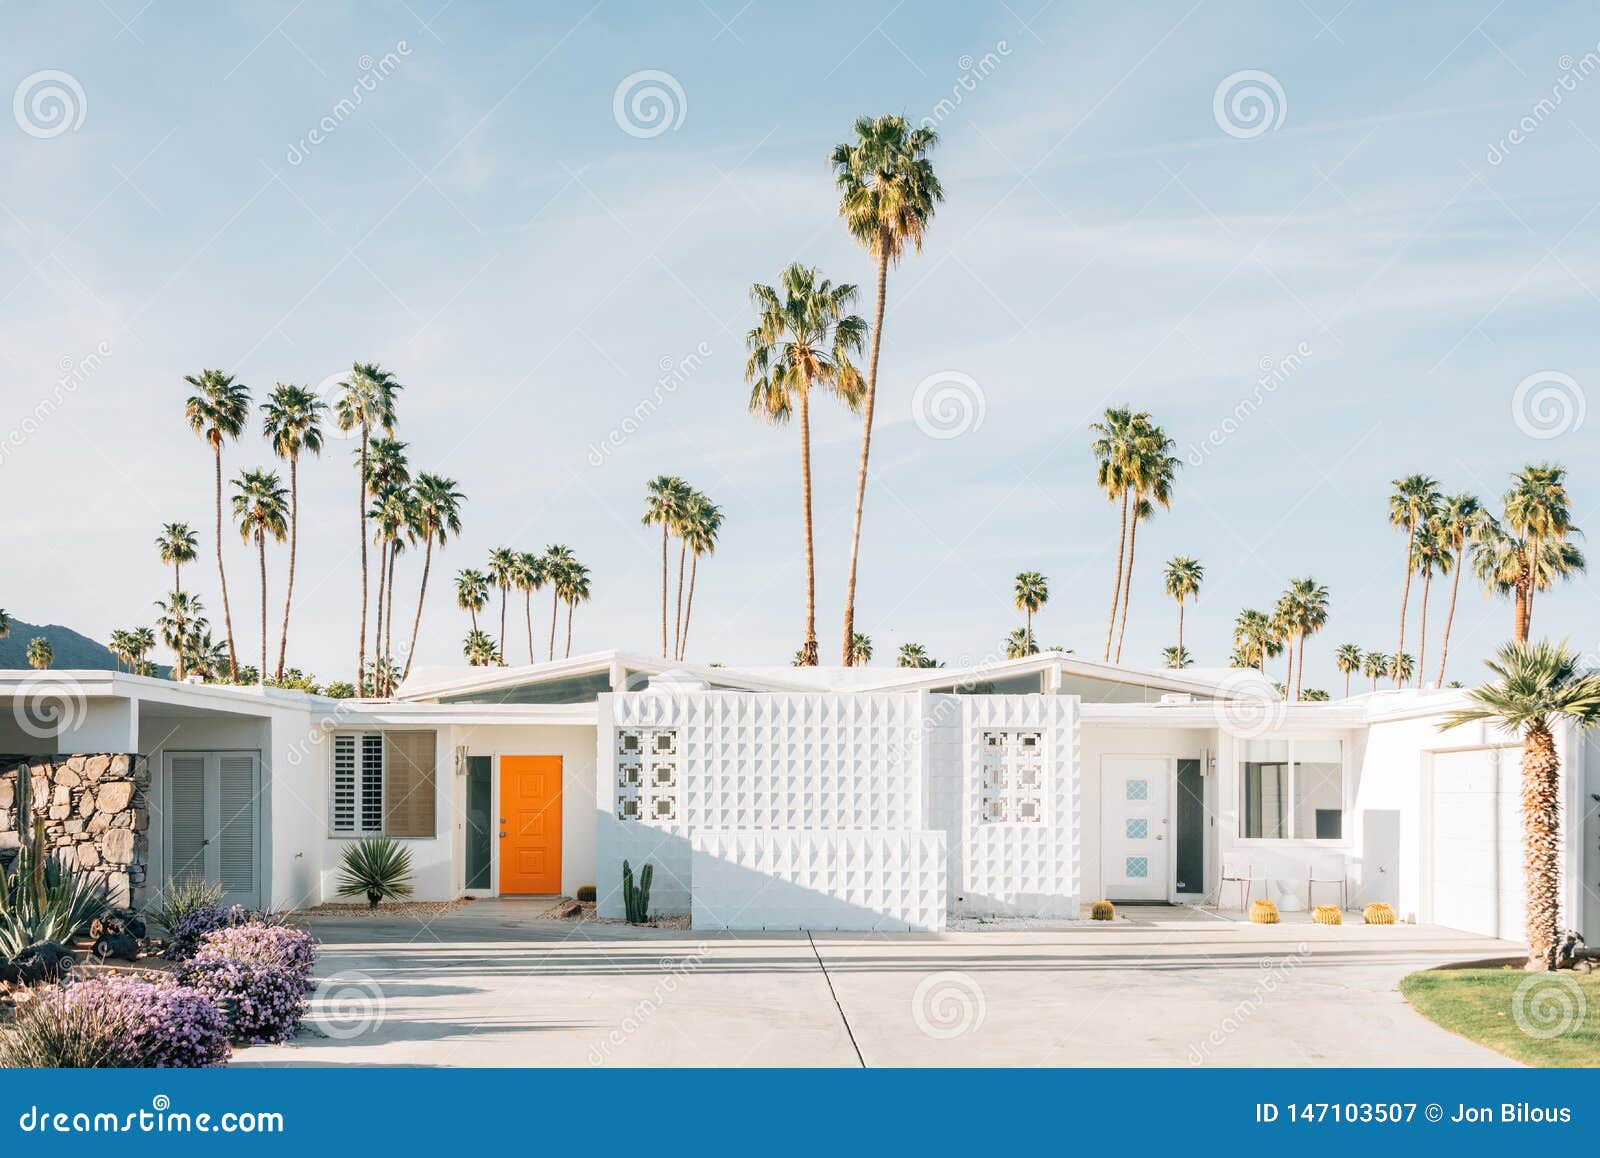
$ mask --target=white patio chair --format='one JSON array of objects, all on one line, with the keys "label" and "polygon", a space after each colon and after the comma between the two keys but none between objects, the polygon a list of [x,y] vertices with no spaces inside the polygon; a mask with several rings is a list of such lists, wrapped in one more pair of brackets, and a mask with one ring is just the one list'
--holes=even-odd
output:
[{"label": "white patio chair", "polygon": [[1219,883],[1217,908],[1223,908],[1223,892],[1229,884],[1238,884],[1241,889],[1240,911],[1248,910],[1254,877],[1253,865],[1225,859],[1223,865]]},{"label": "white patio chair", "polygon": [[1308,909],[1315,909],[1315,903],[1313,891],[1316,884],[1330,884],[1339,886],[1340,904],[1341,910],[1348,908],[1348,880],[1344,858],[1330,856],[1319,858],[1313,862],[1308,873],[1306,900]]}]

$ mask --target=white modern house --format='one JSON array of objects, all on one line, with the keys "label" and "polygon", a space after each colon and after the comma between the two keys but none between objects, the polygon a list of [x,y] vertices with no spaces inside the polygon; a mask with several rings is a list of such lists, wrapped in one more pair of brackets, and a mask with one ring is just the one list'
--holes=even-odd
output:
[{"label": "white modern house", "polygon": [[[654,865],[653,913],[691,913],[696,928],[943,929],[951,915],[1075,918],[1088,900],[1241,906],[1245,897],[1269,896],[1288,912],[1319,903],[1391,902],[1402,918],[1518,940],[1522,924],[1518,739],[1476,725],[1441,731],[1442,715],[1464,701],[1457,691],[1380,691],[1329,703],[1283,704],[1253,671],[1141,670],[1054,653],[967,669],[701,668],[619,651],[523,667],[417,669],[392,701],[340,701],[285,691],[188,684],[101,671],[0,672],[0,849],[17,842],[12,768],[30,766],[56,842],[99,845],[78,812],[81,774],[93,754],[132,754],[145,813],[136,817],[135,889],[190,872],[217,880],[246,905],[302,906],[333,898],[341,848],[362,835],[387,833],[410,847],[418,899],[568,894],[595,884],[602,914],[621,916],[621,863]],[[1564,922],[1600,940],[1600,740],[1562,732]]]}]

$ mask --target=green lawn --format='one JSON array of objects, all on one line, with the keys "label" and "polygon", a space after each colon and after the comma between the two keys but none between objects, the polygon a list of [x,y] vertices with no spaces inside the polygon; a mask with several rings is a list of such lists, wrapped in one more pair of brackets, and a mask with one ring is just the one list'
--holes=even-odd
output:
[{"label": "green lawn", "polygon": [[[1530,974],[1514,968],[1437,970],[1411,974],[1401,981],[1401,992],[1421,1014],[1444,1028],[1526,1064],[1539,1067],[1600,1067],[1600,973],[1584,975],[1567,972],[1556,974]],[[1518,989],[1524,986],[1521,1001],[1517,1000]]]}]

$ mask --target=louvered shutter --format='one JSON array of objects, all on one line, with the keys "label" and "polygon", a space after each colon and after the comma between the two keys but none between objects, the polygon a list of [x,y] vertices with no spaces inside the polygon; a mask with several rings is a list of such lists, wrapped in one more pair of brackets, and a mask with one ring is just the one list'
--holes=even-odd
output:
[{"label": "louvered shutter", "polygon": [[357,780],[357,736],[349,734],[335,735],[334,742],[331,802],[331,831],[342,833],[353,831],[355,827]]},{"label": "louvered shutter", "polygon": [[256,832],[257,796],[256,757],[252,754],[223,753],[220,757],[219,795],[221,807],[221,825],[219,843],[219,869],[220,881],[229,894],[254,895],[256,891],[255,836]]},{"label": "louvered shutter", "polygon": [[204,878],[206,840],[205,757],[201,755],[175,754],[170,755],[168,787],[170,799],[166,803],[170,828],[169,837],[171,848],[167,859],[172,879]]},{"label": "louvered shutter", "polygon": [[435,837],[435,790],[436,732],[424,732],[389,732],[384,737],[385,774],[384,781],[384,832],[393,837]]}]

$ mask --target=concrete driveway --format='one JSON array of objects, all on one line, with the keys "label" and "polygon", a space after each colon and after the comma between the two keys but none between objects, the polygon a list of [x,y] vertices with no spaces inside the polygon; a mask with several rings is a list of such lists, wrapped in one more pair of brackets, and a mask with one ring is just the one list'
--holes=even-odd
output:
[{"label": "concrete driveway", "polygon": [[240,1065],[596,1066],[1240,1065],[1470,1066],[1511,1064],[1498,1055],[1446,1033],[1412,1012],[1395,988],[1404,974],[1443,963],[1510,955],[1508,944],[1432,927],[1292,924],[1264,927],[1163,910],[1111,924],[942,934],[699,934],[531,919],[544,905],[485,901],[431,920],[319,920],[312,927],[324,941],[320,987],[306,1031],[290,1046],[248,1048],[235,1056]]}]

